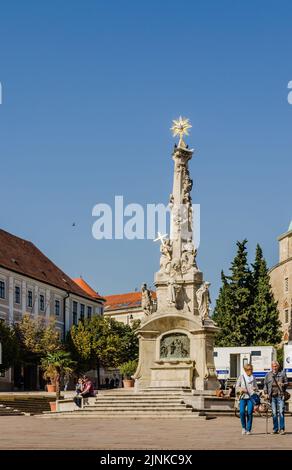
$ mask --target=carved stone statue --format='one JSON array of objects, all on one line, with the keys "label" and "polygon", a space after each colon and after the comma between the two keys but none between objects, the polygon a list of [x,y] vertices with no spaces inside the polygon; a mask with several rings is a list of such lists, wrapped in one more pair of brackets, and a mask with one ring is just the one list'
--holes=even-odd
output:
[{"label": "carved stone statue", "polygon": [[197,270],[198,268],[196,262],[197,248],[195,251],[194,246],[192,240],[189,238],[185,244],[183,246],[183,250],[181,262],[182,268],[182,273],[186,273],[188,271],[194,266]]},{"label": "carved stone statue", "polygon": [[172,243],[170,239],[166,239],[162,244],[161,242],[160,250],[161,254],[160,261],[160,270],[165,273],[169,275],[172,256]]},{"label": "carved stone statue", "polygon": [[141,305],[143,310],[146,315],[150,315],[153,311],[153,301],[151,292],[148,288],[146,283],[144,283],[141,288],[142,296]]},{"label": "carved stone statue", "polygon": [[162,255],[167,257],[169,261],[172,257],[172,247],[171,240],[166,238],[162,244],[161,242],[160,251]]},{"label": "carved stone statue", "polygon": [[203,282],[199,289],[197,290],[196,295],[198,306],[199,313],[201,320],[202,324],[204,324],[204,322],[209,316],[210,306],[211,300],[209,290],[210,283],[208,282]]},{"label": "carved stone statue", "polygon": [[171,278],[168,282],[168,291],[167,300],[169,305],[172,306],[176,306],[177,304],[177,295],[179,290],[179,286],[176,284],[175,280]]}]

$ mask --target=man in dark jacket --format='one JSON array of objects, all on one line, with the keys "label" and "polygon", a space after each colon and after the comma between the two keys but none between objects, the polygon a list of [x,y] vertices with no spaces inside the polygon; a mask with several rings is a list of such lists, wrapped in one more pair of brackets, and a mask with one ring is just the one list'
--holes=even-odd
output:
[{"label": "man in dark jacket", "polygon": [[266,374],[264,381],[264,392],[269,398],[271,402],[272,407],[273,423],[273,430],[272,434],[285,434],[285,417],[284,419],[285,404],[284,395],[288,382],[286,375],[284,371],[280,371],[280,367],[278,362],[273,361],[271,365],[271,371]]}]

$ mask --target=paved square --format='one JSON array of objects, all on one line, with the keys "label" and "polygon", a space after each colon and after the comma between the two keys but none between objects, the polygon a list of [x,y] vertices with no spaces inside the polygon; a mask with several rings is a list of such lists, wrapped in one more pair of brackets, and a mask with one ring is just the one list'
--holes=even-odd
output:
[{"label": "paved square", "polygon": [[[0,417],[0,424],[1,431],[0,440],[0,449],[115,449],[145,449],[149,450],[190,449],[292,449],[292,419],[287,417],[287,434],[283,436],[278,435],[274,436],[265,434],[265,419],[257,417],[254,421],[254,434],[249,436],[241,436],[240,422],[238,418],[232,417],[221,417],[209,420],[193,419],[131,419],[63,418],[53,419],[34,417]],[[271,431],[271,419],[268,426]]]}]

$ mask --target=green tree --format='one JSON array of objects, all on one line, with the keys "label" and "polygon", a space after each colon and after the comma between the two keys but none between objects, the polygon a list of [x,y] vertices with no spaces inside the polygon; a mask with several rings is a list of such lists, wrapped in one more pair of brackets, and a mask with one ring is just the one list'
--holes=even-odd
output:
[{"label": "green tree", "polygon": [[14,332],[19,344],[20,354],[22,362],[28,364],[38,364],[42,358],[49,353],[61,349],[62,345],[60,340],[58,331],[56,329],[55,322],[53,321],[46,323],[45,319],[38,317],[34,319],[28,314],[24,314],[20,322],[14,325]]},{"label": "green tree", "polygon": [[122,363],[127,361],[136,359],[138,355],[138,339],[133,328],[115,320],[108,318],[99,316],[95,316],[89,321],[79,322],[77,326],[73,326],[70,331],[67,338],[67,347],[72,352],[72,356],[78,363],[79,370],[84,371],[95,368],[99,369],[100,364],[104,367],[117,367]]},{"label": "green tree", "polygon": [[253,338],[252,340],[254,345],[274,345],[280,343],[281,339],[280,321],[276,303],[271,288],[267,265],[261,248],[258,244],[256,250],[255,263],[252,265],[253,269],[253,295],[254,293],[253,303],[251,307],[251,313]]},{"label": "green tree", "polygon": [[221,329],[216,338],[216,345],[223,346],[277,345],[281,339],[280,323],[277,308],[269,282],[269,277],[267,265],[263,255],[261,247],[257,244],[254,264],[253,262],[251,271],[247,262],[247,251],[246,249],[247,239],[242,242],[237,242],[237,253],[231,265],[231,275],[226,277],[222,271],[221,275],[222,283],[213,316],[214,320]]},{"label": "green tree", "polygon": [[221,329],[216,338],[216,345],[221,346],[233,346],[237,345],[246,346],[251,344],[252,338],[252,333],[250,327],[250,312],[252,279],[252,275],[247,262],[247,251],[246,247],[247,241],[246,239],[241,242],[237,241],[237,252],[235,257],[231,264],[230,272],[230,277],[221,272],[222,284],[216,304],[213,316],[214,320]]},{"label": "green tree", "polygon": [[0,321],[0,342],[2,346],[2,363],[0,366],[2,370],[6,370],[13,365],[15,361],[19,355],[19,348],[17,338],[14,329],[8,326],[4,321]]}]

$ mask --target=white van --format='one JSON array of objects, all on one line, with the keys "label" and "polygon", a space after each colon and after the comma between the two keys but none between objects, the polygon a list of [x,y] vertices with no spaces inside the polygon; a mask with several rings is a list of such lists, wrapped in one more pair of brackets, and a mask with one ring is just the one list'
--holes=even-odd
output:
[{"label": "white van", "polygon": [[292,344],[286,344],[285,343],[284,348],[283,367],[286,373],[287,377],[290,382],[292,381]]},{"label": "white van", "polygon": [[[214,359],[218,380],[226,381],[228,379],[236,379],[239,375],[243,373],[244,366],[250,362],[253,366],[253,374],[257,380],[258,383],[261,384],[267,372],[271,371],[271,362],[277,359],[277,353],[275,348],[271,346],[252,346],[248,347],[214,347]],[[292,371],[292,364],[291,366],[291,373]]]}]

